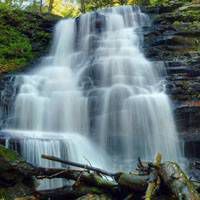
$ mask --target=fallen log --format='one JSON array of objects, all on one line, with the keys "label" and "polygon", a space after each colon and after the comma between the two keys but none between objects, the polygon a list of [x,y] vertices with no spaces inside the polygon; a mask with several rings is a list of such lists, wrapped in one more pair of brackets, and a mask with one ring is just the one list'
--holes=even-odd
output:
[{"label": "fallen log", "polygon": [[194,185],[197,192],[200,193],[200,181],[194,180],[190,180]]},{"label": "fallen log", "polygon": [[145,191],[148,185],[149,175],[141,175],[134,173],[117,173],[119,174],[115,176],[115,179],[118,184],[120,187],[121,188],[126,189],[132,191],[142,192]]},{"label": "fallen log", "polygon": [[162,164],[159,171],[159,174],[162,180],[167,186],[175,196],[178,200],[200,200],[200,197],[198,192],[196,191],[195,186],[189,179],[186,175],[181,169],[175,162],[166,162]]},{"label": "fallen log", "polygon": [[112,196],[111,198],[108,194],[103,194],[99,195],[95,194],[88,194],[86,195],[85,195],[77,199],[78,200],[112,200]]},{"label": "fallen log", "polygon": [[[114,177],[116,181],[122,189],[123,188],[128,189],[136,191],[145,191],[148,185],[148,183],[149,175],[144,175],[132,173],[111,173],[101,169],[90,166],[77,163],[69,161],[66,161],[59,158],[53,156],[43,155],[42,154],[42,158],[57,162],[58,162],[76,167],[82,168],[88,170],[94,171],[96,173],[102,174],[108,176]],[[89,178],[88,180],[88,175],[86,176],[82,176],[81,174],[81,180],[91,184],[98,186],[98,183],[100,183],[101,188],[103,185],[107,187],[109,184],[109,189],[111,189],[109,183],[108,185],[108,181],[105,182],[105,179],[99,179],[100,176],[97,176],[95,174],[89,173],[92,178],[91,179]],[[140,168],[144,168],[141,162],[140,164]],[[113,186],[116,188],[117,186],[118,185]],[[62,174],[62,178],[63,176],[65,174]],[[84,175],[84,173],[87,173],[85,171],[83,174]],[[93,180],[96,179],[96,178],[99,180]],[[73,179],[74,180],[77,178]]]},{"label": "fallen log", "polygon": [[[86,171],[69,170],[65,170],[62,174],[57,171],[56,172],[56,173],[53,177],[56,178],[60,177],[65,178],[68,180],[73,180],[75,181],[73,185],[71,186],[54,189],[48,190],[38,191],[37,195],[38,195],[40,199],[46,199],[50,198],[57,199],[76,199],[85,195],[90,194],[94,194],[102,196],[109,196],[109,200],[111,196],[118,196],[119,192],[118,188],[116,187],[116,183],[104,179],[98,175],[92,174]],[[49,176],[45,176],[39,178],[50,178],[51,180],[52,176],[53,175],[50,175],[53,171],[54,170],[50,169],[46,171]]]},{"label": "fallen log", "polygon": [[97,174],[91,173],[87,171],[80,170],[66,169],[59,169],[47,168],[43,168],[39,167],[41,168],[35,168],[35,169],[30,171],[29,173],[36,177],[38,179],[46,179],[63,178],[69,180],[71,180],[83,182],[89,185],[95,186],[99,188],[101,188],[105,190],[109,190],[109,191],[114,193],[116,192],[117,184],[117,183],[111,180],[108,180],[104,178]]},{"label": "fallen log", "polygon": [[[27,190],[25,194],[26,196],[34,195],[40,199],[75,199],[84,200],[90,197],[96,199],[108,200],[113,199],[117,200],[138,198],[139,199],[145,195],[145,200],[160,199],[196,200],[200,200],[199,194],[196,189],[199,189],[199,185],[188,178],[177,164],[173,162],[169,162],[161,163],[161,155],[157,154],[156,159],[152,162],[144,162],[138,159],[138,166],[137,173],[128,173],[122,172],[116,173],[112,173],[90,166],[63,160],[53,157],[53,161],[59,162],[73,166],[78,167],[74,169],[66,168],[58,168],[60,169],[50,168],[36,167],[26,162],[15,153],[10,154],[10,150],[7,150],[2,147],[0,158],[1,166],[0,183],[6,193],[2,195],[0,190],[0,195],[4,197],[11,194],[15,197],[21,197],[25,193],[14,194],[14,192],[10,192],[14,185],[16,185],[16,189],[21,188],[21,184]],[[69,186],[50,190],[46,190],[35,192],[34,178],[39,179],[46,179],[63,178],[67,180],[71,180]],[[164,189],[168,187],[169,191]],[[158,187],[159,189],[159,193],[157,193]],[[167,198],[168,195],[171,198]]]}]

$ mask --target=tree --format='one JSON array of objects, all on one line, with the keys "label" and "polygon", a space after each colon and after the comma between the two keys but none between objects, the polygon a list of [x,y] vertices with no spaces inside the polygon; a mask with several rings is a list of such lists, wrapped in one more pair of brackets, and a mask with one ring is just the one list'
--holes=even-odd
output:
[{"label": "tree", "polygon": [[84,13],[85,13],[85,0],[81,0],[81,12]]},{"label": "tree", "polygon": [[48,11],[49,15],[51,13],[53,8],[54,0],[50,0],[49,2]]}]

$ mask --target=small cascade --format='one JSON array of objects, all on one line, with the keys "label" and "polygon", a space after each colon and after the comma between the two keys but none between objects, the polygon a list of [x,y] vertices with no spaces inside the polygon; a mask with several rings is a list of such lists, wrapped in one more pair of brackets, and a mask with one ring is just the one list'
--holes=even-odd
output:
[{"label": "small cascade", "polygon": [[[9,137],[20,139],[21,153],[25,159],[36,165],[47,167],[63,167],[41,159],[41,154],[47,154],[82,163],[90,163],[94,166],[106,169],[111,168],[115,170],[133,168],[133,164],[138,157],[152,160],[156,152],[162,152],[164,159],[177,160],[181,156],[176,129],[174,122],[169,99],[165,93],[162,76],[165,72],[163,64],[148,61],[142,52],[143,38],[143,26],[150,26],[149,17],[140,11],[139,7],[118,7],[101,10],[91,13],[87,13],[76,19],[62,20],[56,25],[54,39],[50,54],[29,74],[17,76],[15,85],[20,85],[15,102],[12,122],[8,124],[9,129],[4,131]],[[59,180],[55,183],[47,182],[43,183],[42,188],[63,185],[63,180]]]}]

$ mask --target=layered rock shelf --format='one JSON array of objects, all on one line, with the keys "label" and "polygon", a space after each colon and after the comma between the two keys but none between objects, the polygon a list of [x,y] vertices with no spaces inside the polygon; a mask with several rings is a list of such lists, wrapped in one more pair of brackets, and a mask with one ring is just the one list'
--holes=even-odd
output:
[{"label": "layered rock shelf", "polygon": [[166,90],[170,97],[171,97],[174,108],[174,113],[180,135],[186,142],[186,156],[199,157],[198,153],[193,152],[198,152],[196,143],[200,142],[200,126],[199,122],[200,118],[200,82],[199,84],[200,76],[200,3],[185,3],[182,1],[172,1],[168,4],[154,7],[146,7],[144,10],[150,14],[152,19],[152,27],[146,29],[144,46],[144,50],[147,57],[153,60],[160,61],[164,60],[167,72],[166,79]]}]

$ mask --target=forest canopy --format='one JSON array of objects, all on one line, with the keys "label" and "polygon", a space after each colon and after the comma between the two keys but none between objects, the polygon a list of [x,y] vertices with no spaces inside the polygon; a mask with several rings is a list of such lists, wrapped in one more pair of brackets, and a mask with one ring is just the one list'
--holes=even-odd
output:
[{"label": "forest canopy", "polygon": [[[73,17],[73,18],[77,17],[83,13],[106,7],[126,5],[143,5],[156,7],[162,5],[163,7],[173,5],[173,2],[177,2],[185,5],[183,1],[190,4],[189,2],[198,3],[200,0],[0,0],[0,33],[1,37],[0,42],[0,73],[6,73],[18,70],[22,70],[25,66],[29,64],[39,57],[44,55],[47,51],[50,45],[53,27],[58,20],[63,17],[69,18]],[[198,11],[184,10],[181,13],[181,19],[185,17],[188,19],[188,16],[195,18],[190,27],[199,27]],[[175,27],[179,27],[181,23],[177,19],[174,23]],[[199,49],[199,45],[196,45],[196,41],[194,39],[195,49]]]},{"label": "forest canopy", "polygon": [[[65,0],[67,1],[61,0],[35,0],[31,1],[27,0],[1,0],[0,3],[0,7],[3,7],[11,9],[22,9],[31,12],[37,12],[43,14],[51,14],[58,15],[64,17],[76,17],[80,15],[82,13],[95,10],[99,8],[115,6],[126,5],[133,5],[137,4],[142,5],[150,5],[165,4],[169,3],[169,0],[76,0],[78,1],[72,0]],[[190,2],[193,0],[182,0],[182,1],[186,2]]]}]

